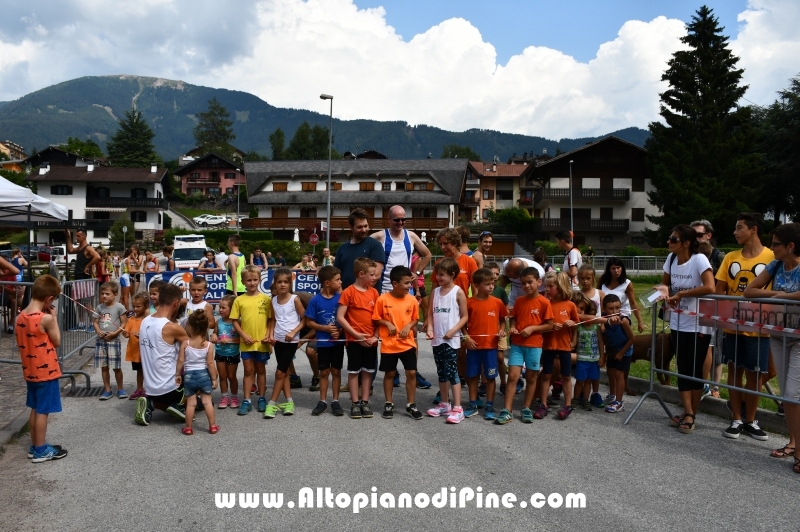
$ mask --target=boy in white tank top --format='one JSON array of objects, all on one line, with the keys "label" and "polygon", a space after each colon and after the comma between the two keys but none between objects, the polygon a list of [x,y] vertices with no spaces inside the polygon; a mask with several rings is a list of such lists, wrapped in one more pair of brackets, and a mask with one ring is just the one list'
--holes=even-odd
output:
[{"label": "boy in white tank top", "polygon": [[205,277],[195,275],[189,283],[189,287],[190,299],[183,298],[181,301],[181,306],[186,309],[180,317],[179,322],[181,326],[185,327],[188,318],[195,310],[204,309],[208,323],[212,325],[212,329],[215,322],[212,305],[205,300],[207,292],[207,282]]}]

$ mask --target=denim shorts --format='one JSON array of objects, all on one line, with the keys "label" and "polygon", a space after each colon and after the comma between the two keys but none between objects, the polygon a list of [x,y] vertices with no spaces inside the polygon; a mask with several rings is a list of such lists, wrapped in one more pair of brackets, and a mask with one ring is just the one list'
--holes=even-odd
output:
[{"label": "denim shorts", "polygon": [[266,352],[256,351],[241,351],[240,356],[242,361],[252,360],[256,363],[261,363],[266,364],[270,357],[270,353]]},{"label": "denim shorts", "polygon": [[538,371],[540,368],[540,361],[542,352],[542,348],[538,347],[530,347],[511,344],[507,366],[521,366],[525,365],[528,370]]},{"label": "denim shorts", "polygon": [[32,409],[38,414],[48,414],[62,412],[59,383],[58,379],[42,382],[32,382],[26,381],[27,391],[26,406]]},{"label": "denim shorts", "polygon": [[576,381],[592,381],[599,380],[600,376],[599,361],[587,361],[579,360],[576,364],[575,377]]},{"label": "denim shorts", "polygon": [[724,333],[722,346],[724,363],[734,362],[737,368],[743,368],[748,371],[755,371],[766,372],[768,368],[770,345],[770,339],[767,337],[755,337],[728,333]]},{"label": "denim shorts", "polygon": [[497,377],[497,366],[498,358],[496,349],[479,349],[475,350],[467,350],[466,355],[466,377],[469,378],[477,377],[481,371],[481,367],[483,367],[484,375],[487,379],[493,379]]},{"label": "denim shorts", "polygon": [[199,392],[208,395],[212,393],[212,384],[210,375],[207,369],[195,370],[185,372],[183,379],[184,396],[188,397],[196,394]]}]

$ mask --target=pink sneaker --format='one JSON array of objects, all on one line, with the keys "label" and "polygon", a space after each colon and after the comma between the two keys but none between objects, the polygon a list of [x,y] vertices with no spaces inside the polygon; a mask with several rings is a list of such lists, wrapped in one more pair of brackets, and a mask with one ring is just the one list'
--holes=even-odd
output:
[{"label": "pink sneaker", "polygon": [[229,407],[234,409],[238,409],[240,405],[240,402],[237,396],[231,398],[229,403]]},{"label": "pink sneaker", "polygon": [[223,409],[228,408],[229,404],[229,399],[227,396],[223,396],[219,402],[217,406],[218,409]]},{"label": "pink sneaker", "polygon": [[136,389],[129,397],[129,400],[135,400],[140,397],[146,397],[146,395],[144,391],[140,389]]},{"label": "pink sneaker", "polygon": [[454,407],[451,412],[449,416],[447,417],[446,422],[450,424],[457,424],[466,418],[465,417],[463,412],[463,408],[459,406],[460,407]]},{"label": "pink sneaker", "polygon": [[440,402],[438,405],[428,410],[427,414],[432,417],[439,417],[443,415],[449,414],[451,411],[451,407],[450,403],[446,402]]}]

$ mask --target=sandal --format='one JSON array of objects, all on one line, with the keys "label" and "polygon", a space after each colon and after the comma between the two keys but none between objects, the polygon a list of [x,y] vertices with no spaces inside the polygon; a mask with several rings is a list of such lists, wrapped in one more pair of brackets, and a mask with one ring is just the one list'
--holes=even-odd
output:
[{"label": "sandal", "polygon": [[680,416],[676,415],[670,417],[669,420],[669,424],[673,427],[679,427],[683,421],[684,417],[688,414],[686,414],[685,413]]},{"label": "sandal", "polygon": [[[694,431],[696,427],[695,419],[695,415],[686,413],[684,416],[683,420],[678,428],[679,432],[684,434],[688,434]],[[690,417],[692,418],[692,422],[687,422],[685,418]]]},{"label": "sandal", "polygon": [[800,474],[800,458],[796,457],[794,459],[793,471],[796,473]]},{"label": "sandal", "polygon": [[217,425],[213,425],[209,428],[209,432],[212,434],[217,434],[219,430],[219,426]]},{"label": "sandal", "polygon": [[771,457],[782,459],[788,457],[795,455],[795,447],[790,447],[787,445],[782,448],[774,449],[770,454]]},{"label": "sandal", "polygon": [[185,435],[193,435],[193,429],[190,427],[184,427],[181,432]]}]

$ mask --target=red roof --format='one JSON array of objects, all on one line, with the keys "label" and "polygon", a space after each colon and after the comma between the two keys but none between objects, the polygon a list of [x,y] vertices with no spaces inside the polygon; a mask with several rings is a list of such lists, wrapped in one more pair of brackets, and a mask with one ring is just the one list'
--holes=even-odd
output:
[{"label": "red roof", "polygon": [[471,161],[469,165],[473,172],[478,176],[493,177],[518,177],[531,165],[501,163],[496,165],[496,171],[493,171],[493,164],[485,162],[475,162]]},{"label": "red roof", "polygon": [[130,168],[95,166],[93,171],[89,172],[88,167],[62,166],[51,166],[49,171],[41,176],[37,170],[25,178],[30,181],[43,182],[57,181],[62,182],[74,181],[81,182],[110,182],[133,183],[159,183],[167,172],[167,168],[156,168],[156,172],[152,173],[150,167],[140,168]]}]

